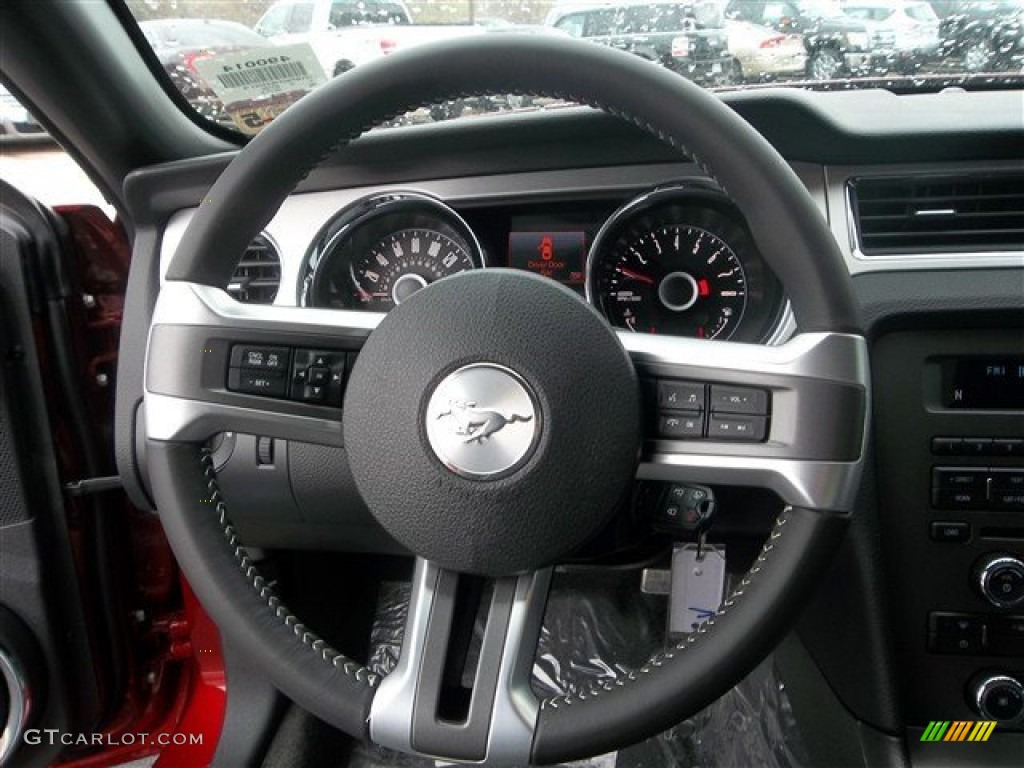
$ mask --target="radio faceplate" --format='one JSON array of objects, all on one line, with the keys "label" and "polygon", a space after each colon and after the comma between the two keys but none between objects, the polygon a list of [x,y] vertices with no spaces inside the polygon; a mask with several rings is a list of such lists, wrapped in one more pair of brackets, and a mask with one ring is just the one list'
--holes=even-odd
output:
[{"label": "radio faceplate", "polygon": [[[1024,664],[1016,651],[1024,642],[1024,611],[1019,607],[997,607],[976,589],[977,564],[992,556],[1024,557],[1024,494],[1003,487],[1024,479],[1024,403],[1017,407],[1024,385],[1021,351],[1024,329],[945,331],[901,331],[883,335],[874,343],[873,358],[875,420],[883,552],[907,724],[920,725],[934,719],[977,719],[965,693],[969,683],[980,671],[996,669],[1019,678],[1024,674]],[[1006,637],[1006,628],[1022,636]],[[996,627],[999,642],[990,642]]]}]

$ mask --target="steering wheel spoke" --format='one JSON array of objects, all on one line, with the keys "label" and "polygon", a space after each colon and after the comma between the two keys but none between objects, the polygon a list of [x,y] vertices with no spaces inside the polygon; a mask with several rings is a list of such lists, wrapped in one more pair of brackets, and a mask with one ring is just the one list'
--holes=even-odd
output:
[{"label": "steering wheel spoke", "polygon": [[[550,567],[519,576],[503,577],[488,583],[444,569],[425,559],[417,558],[401,656],[395,669],[383,680],[375,696],[370,713],[370,736],[376,744],[409,753],[444,756],[451,759],[509,764],[528,763],[540,705],[529,683],[551,578]],[[474,619],[482,616],[484,625],[478,658],[467,654],[471,645]],[[474,604],[480,601],[487,610],[477,611]]]},{"label": "steering wheel spoke", "polygon": [[[850,511],[862,465],[870,400],[867,346],[862,336],[838,333],[803,334],[778,347],[639,335],[622,332],[620,337],[645,385],[647,430],[638,475],[642,479],[771,488],[786,504],[812,509]],[[672,431],[684,421],[690,435],[677,437]]]},{"label": "steering wheel spoke", "polygon": [[328,445],[342,445],[342,392],[354,355],[383,315],[375,313],[334,311],[240,304],[220,289],[188,282],[169,282],[163,287],[155,310],[148,352],[146,386],[146,425],[148,438],[159,440],[201,441],[220,431],[235,431]]}]

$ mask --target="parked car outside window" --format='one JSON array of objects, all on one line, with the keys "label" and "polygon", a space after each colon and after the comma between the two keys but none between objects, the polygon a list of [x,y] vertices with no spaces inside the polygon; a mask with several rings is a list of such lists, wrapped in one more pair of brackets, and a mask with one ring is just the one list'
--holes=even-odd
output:
[{"label": "parked car outside window", "polygon": [[808,56],[801,35],[783,34],[768,27],[739,20],[725,20],[725,26],[727,31],[729,51],[733,58],[733,79],[736,83],[769,81],[791,78],[804,78]]},{"label": "parked car outside window", "polygon": [[863,22],[874,38],[891,34],[899,68],[905,72],[913,72],[926,63],[938,58],[940,51],[939,20],[931,6],[925,2],[911,2],[907,0],[847,0],[842,6],[844,13]]},{"label": "parked car outside window", "polygon": [[653,62],[659,63],[700,84],[710,86],[727,84],[734,73],[720,5],[706,0],[691,4],[668,2],[629,2],[612,5],[603,3],[585,4],[574,2],[559,4],[549,13],[546,23],[575,36],[630,52]]},{"label": "parked car outside window", "polygon": [[827,80],[842,77],[876,75],[888,72],[893,63],[894,41],[891,33],[872,35],[863,22],[851,18],[843,13],[838,3],[827,0],[730,0],[725,9],[726,17],[764,25],[783,33],[801,35],[808,55],[807,76],[815,80]]},{"label": "parked car outside window", "polygon": [[940,29],[943,55],[953,62],[957,69],[966,72],[999,71],[1020,71],[1024,60],[1024,0],[932,0],[931,5],[941,18]]}]

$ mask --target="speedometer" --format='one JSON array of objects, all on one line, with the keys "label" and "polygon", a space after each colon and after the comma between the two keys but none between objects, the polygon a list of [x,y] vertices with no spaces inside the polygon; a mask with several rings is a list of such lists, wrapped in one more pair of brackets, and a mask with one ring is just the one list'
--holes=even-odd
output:
[{"label": "speedometer", "polygon": [[781,303],[777,282],[766,268],[736,210],[722,194],[702,187],[676,186],[643,195],[614,213],[596,236],[588,258],[586,281],[588,299],[616,326],[636,332],[725,340],[729,339],[760,340]]},{"label": "speedometer", "polygon": [[350,266],[351,279],[363,308],[384,311],[398,304],[426,285],[445,276],[476,267],[468,245],[445,232],[424,228],[408,228],[391,233],[372,246],[369,251],[353,260]]},{"label": "speedometer", "polygon": [[300,303],[304,306],[324,308],[359,309],[384,312],[403,302],[423,287],[446,276],[483,266],[483,254],[478,242],[470,228],[456,212],[439,200],[419,193],[399,192],[365,198],[339,213],[318,235],[310,249],[301,283]]}]

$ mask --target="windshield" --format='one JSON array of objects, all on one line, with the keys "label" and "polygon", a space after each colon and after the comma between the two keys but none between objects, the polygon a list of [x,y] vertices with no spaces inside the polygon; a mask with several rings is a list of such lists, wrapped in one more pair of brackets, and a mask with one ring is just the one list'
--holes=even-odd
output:
[{"label": "windshield", "polygon": [[[125,0],[165,76],[203,118],[242,135],[253,135],[308,92],[354,68],[407,48],[461,36],[511,33],[582,39],[631,52],[711,90],[781,87],[824,89],[879,87],[899,92],[956,88],[1020,87],[1024,56],[1024,30],[1021,19],[1022,0],[698,0],[678,2],[648,0],[384,0]],[[495,94],[429,105],[393,120],[387,127],[503,112],[559,108],[565,105],[550,99]]]}]

